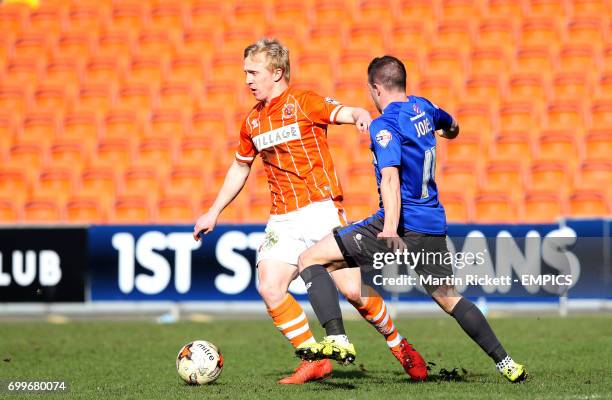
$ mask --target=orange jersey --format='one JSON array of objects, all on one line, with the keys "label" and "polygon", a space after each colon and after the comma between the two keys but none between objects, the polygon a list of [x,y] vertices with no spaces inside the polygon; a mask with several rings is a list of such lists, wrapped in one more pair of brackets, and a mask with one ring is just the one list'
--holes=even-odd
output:
[{"label": "orange jersey", "polygon": [[241,162],[252,163],[258,152],[262,158],[271,192],[272,214],[283,214],[305,206],[313,202],[329,199],[337,201],[342,200],[342,191],[327,143],[327,124],[334,124],[338,111],[344,106],[329,98],[324,98],[310,91],[289,88],[265,107],[264,102],[258,103],[247,116],[242,125],[240,133],[240,140],[236,153],[236,159]]}]

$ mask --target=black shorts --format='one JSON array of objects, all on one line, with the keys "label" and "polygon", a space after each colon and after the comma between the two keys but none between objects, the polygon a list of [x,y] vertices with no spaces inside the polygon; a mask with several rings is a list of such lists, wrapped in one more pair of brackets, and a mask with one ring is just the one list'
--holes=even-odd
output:
[{"label": "black shorts", "polygon": [[[381,259],[381,255],[395,252],[389,248],[386,240],[377,238],[378,234],[383,231],[384,220],[376,215],[344,227],[338,227],[333,230],[334,237],[349,267],[360,267],[365,273],[377,268],[375,264],[385,263]],[[407,252],[412,254],[401,254],[399,265],[408,260],[407,266],[414,269],[419,275],[430,276],[434,278],[444,278],[453,276],[452,258],[449,253],[446,241],[446,235],[434,235],[415,232],[400,227],[398,233],[404,244]]]}]

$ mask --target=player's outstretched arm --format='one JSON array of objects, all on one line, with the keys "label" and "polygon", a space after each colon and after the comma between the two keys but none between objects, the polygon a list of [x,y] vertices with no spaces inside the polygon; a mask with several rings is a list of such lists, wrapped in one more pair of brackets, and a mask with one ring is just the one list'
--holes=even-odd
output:
[{"label": "player's outstretched arm", "polygon": [[209,210],[198,218],[194,227],[193,236],[196,241],[200,239],[199,235],[201,231],[206,234],[212,231],[216,224],[218,217],[223,209],[238,195],[244,186],[251,170],[251,164],[244,163],[234,160],[227,173],[223,184],[213,204]]},{"label": "player's outstretched arm", "polygon": [[441,129],[437,132],[439,132],[439,136],[448,139],[453,139],[457,137],[459,133],[459,126],[457,122],[453,118],[451,125],[448,129]]},{"label": "player's outstretched arm", "polygon": [[336,123],[343,124],[354,124],[360,132],[365,133],[367,132],[371,123],[372,119],[369,112],[363,108],[353,107],[348,107],[344,106],[339,110],[335,120]]},{"label": "player's outstretched arm", "polygon": [[397,232],[400,218],[401,206],[401,196],[399,174],[397,166],[384,167],[381,171],[380,191],[385,212],[383,231],[378,234],[378,238],[387,238],[389,248],[399,249],[403,247],[403,243],[398,239],[399,237]]}]

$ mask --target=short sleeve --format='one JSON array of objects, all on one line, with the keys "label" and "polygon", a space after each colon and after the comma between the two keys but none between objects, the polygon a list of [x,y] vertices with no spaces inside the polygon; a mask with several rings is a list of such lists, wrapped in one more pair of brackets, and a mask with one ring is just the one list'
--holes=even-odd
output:
[{"label": "short sleeve", "polygon": [[370,125],[370,135],[375,156],[379,170],[386,167],[397,166],[401,166],[401,139],[397,133],[383,123],[376,120]]},{"label": "short sleeve", "polygon": [[426,103],[432,116],[433,121],[435,130],[444,129],[448,129],[451,127],[453,119],[451,115],[430,101],[424,98],[420,98],[420,100]]},{"label": "short sleeve", "polygon": [[249,127],[247,125],[247,119],[245,119],[241,127],[240,132],[239,142],[236,150],[235,157],[237,161],[244,163],[251,164],[254,160],[258,152],[251,138]]},{"label": "short sleeve", "polygon": [[342,104],[330,97],[323,97],[311,91],[307,91],[302,95],[301,105],[304,111],[310,120],[317,124],[336,124],[336,117],[338,113],[343,106]]}]

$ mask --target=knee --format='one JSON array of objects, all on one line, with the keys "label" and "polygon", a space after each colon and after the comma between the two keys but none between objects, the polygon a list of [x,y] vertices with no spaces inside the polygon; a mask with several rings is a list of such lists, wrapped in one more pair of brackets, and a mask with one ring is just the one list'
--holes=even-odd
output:
[{"label": "knee", "polygon": [[279,304],[283,299],[286,293],[277,285],[272,284],[264,282],[260,282],[258,289],[260,295],[264,301],[269,307],[273,307]]},{"label": "knee", "polygon": [[352,285],[343,286],[339,288],[339,289],[342,294],[347,300],[348,302],[357,307],[361,307],[363,304],[362,298],[361,285],[350,284]]},{"label": "knee", "polygon": [[310,253],[309,249],[308,249],[303,252],[302,252],[298,258],[298,268],[299,272],[301,272],[305,269],[311,265],[313,265],[312,258],[310,257]]},{"label": "knee", "polygon": [[434,295],[434,299],[445,312],[450,315],[454,309],[456,305],[461,298],[459,295],[455,296],[449,295],[446,293],[441,293],[443,294]]}]

